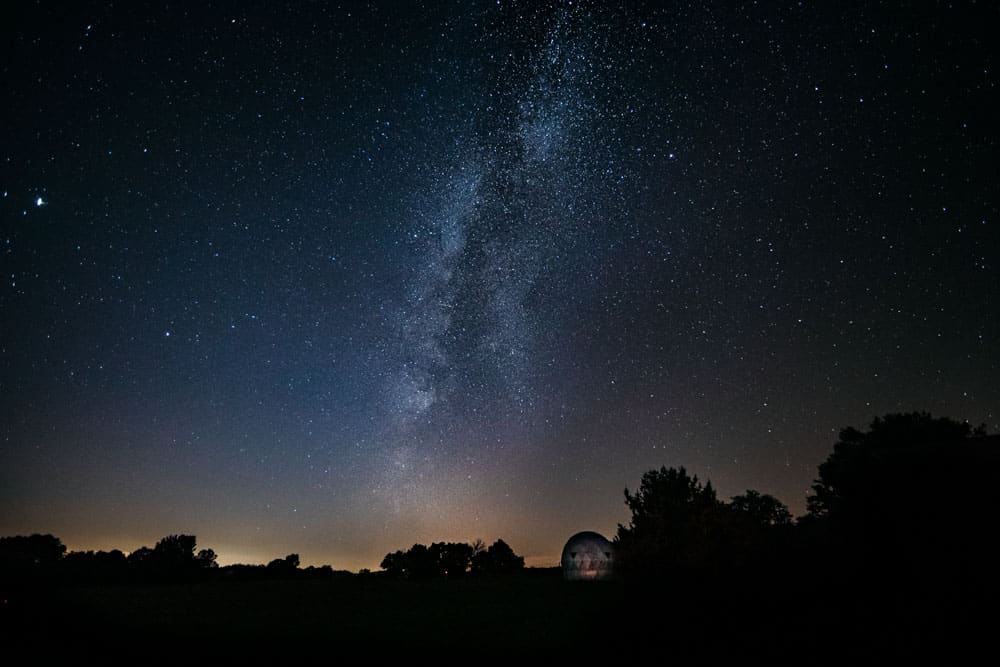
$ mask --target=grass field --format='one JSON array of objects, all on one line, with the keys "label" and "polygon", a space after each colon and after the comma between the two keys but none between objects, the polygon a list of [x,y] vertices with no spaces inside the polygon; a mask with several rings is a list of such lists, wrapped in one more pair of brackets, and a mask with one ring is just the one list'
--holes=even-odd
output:
[{"label": "grass field", "polygon": [[373,577],[357,577],[325,581],[208,582],[172,585],[75,586],[34,593],[35,599],[14,601],[18,609],[7,610],[8,630],[16,624],[19,635],[80,635],[99,637],[107,633],[141,640],[170,638],[246,642],[265,638],[277,641],[355,643],[382,646],[398,645],[483,646],[501,644],[506,647],[567,646],[593,636],[594,631],[606,625],[606,618],[622,608],[625,589],[618,583],[569,584],[554,575],[489,580],[402,582]]},{"label": "grass field", "polygon": [[798,659],[810,662],[833,655],[859,659],[874,653],[903,654],[919,652],[921,646],[971,640],[979,633],[959,618],[966,601],[960,597],[947,606],[869,594],[823,582],[748,580],[744,586],[678,582],[654,589],[620,582],[565,583],[554,571],[505,578],[410,582],[375,576],[354,576],[328,580],[216,581],[166,585],[54,586],[5,592],[1,624],[4,647],[89,647],[100,644],[158,647],[211,644],[232,655],[268,648],[307,653],[325,647],[395,654],[413,649],[459,649],[462,653],[556,651],[577,654],[657,655],[717,661],[734,657]]}]

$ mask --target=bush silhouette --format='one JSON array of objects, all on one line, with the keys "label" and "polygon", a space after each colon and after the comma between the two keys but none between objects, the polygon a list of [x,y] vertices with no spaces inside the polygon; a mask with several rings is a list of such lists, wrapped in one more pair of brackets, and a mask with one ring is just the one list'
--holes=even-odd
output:
[{"label": "bush silhouette", "polygon": [[275,559],[269,562],[266,568],[266,572],[269,577],[276,578],[289,578],[294,577],[299,573],[300,559],[298,554],[293,553],[287,555],[282,559]]}]

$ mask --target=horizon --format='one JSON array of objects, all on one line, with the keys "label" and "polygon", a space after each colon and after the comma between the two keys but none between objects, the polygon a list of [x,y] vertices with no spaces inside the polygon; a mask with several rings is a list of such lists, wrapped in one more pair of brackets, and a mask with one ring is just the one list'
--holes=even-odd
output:
[{"label": "horizon", "polygon": [[[282,558],[290,553],[298,553],[293,551],[271,556],[267,556],[261,553],[243,552],[223,546],[221,549],[208,543],[204,543],[198,537],[198,549],[210,548],[218,554],[217,562],[220,567],[235,565],[266,565],[273,560]],[[343,565],[321,558],[310,558],[299,553],[302,568],[312,567],[330,566],[336,571],[349,571],[356,574],[364,568],[376,573],[381,570],[380,563],[386,554],[381,554],[374,563],[358,561],[352,565]],[[141,543],[130,549],[108,545],[98,546],[90,543],[80,547],[62,540],[67,549],[67,553],[79,551],[108,552],[117,549],[127,557],[131,552],[144,546],[151,548],[164,535],[158,538]],[[559,567],[560,557],[551,558],[546,556],[519,554],[525,558],[525,568],[544,568]],[[435,540],[426,540],[398,547],[398,549],[406,550],[417,543],[428,544]],[[453,541],[472,543],[475,539]]]},{"label": "horizon", "polygon": [[[216,552],[218,566],[224,567],[230,565],[264,565],[277,558],[282,558],[290,553],[296,553],[300,558],[302,567],[330,566],[335,570],[344,570],[356,573],[364,569],[374,572],[381,570],[380,562],[385,555],[401,549],[406,550],[411,544],[388,549],[370,562],[338,558],[336,562],[315,553],[298,553],[293,550],[279,555],[266,555],[262,550],[246,551],[242,547],[230,545],[214,545],[198,541],[197,548],[209,548]],[[110,546],[111,542],[104,543],[91,541],[79,546],[63,541],[68,553],[75,551],[121,551],[127,556],[134,550],[144,547],[151,547],[165,535],[142,541],[134,547]],[[558,546],[559,555],[522,553],[526,567],[544,568],[559,567],[562,547]],[[488,544],[494,540],[478,536],[474,538],[437,538],[419,539],[412,543],[429,545],[434,542],[462,542],[471,544],[479,539]],[[614,542],[617,530],[606,532],[593,530]],[[792,512],[792,517],[796,522],[809,513]],[[1000,439],[1000,434],[990,434],[986,432],[985,436],[992,440]],[[695,474],[694,479],[710,485],[711,479],[701,479]],[[24,535],[36,533],[45,534],[45,531],[23,531]],[[571,536],[585,529],[572,530],[567,536]],[[184,530],[169,534],[192,534]],[[501,535],[496,538],[509,542]],[[124,540],[135,544],[136,540]],[[635,487],[630,487],[630,491],[636,491]],[[971,429],[978,426],[970,424]],[[720,499],[727,498],[721,494]],[[628,525],[626,521],[620,525]]]}]

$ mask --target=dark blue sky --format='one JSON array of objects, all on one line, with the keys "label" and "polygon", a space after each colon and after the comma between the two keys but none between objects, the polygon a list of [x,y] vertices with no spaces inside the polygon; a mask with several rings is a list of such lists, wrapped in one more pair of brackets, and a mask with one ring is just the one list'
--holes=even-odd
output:
[{"label": "dark blue sky", "polygon": [[797,512],[839,429],[893,411],[925,410],[997,429],[998,252],[995,5],[832,3],[782,5],[549,2],[303,4],[290,8],[243,2],[167,7],[132,3],[40,4],[4,11],[1,67],[5,85],[0,168],[3,285],[0,289],[0,534],[53,532],[73,548],[135,548],[170,533],[193,533],[225,562],[263,560],[298,551],[305,562],[372,568],[386,552],[418,542],[502,537],[534,564],[555,563],[565,537],[585,528],[611,533],[627,517],[622,492],[651,467],[683,465],[729,496],[751,487],[778,496]]}]

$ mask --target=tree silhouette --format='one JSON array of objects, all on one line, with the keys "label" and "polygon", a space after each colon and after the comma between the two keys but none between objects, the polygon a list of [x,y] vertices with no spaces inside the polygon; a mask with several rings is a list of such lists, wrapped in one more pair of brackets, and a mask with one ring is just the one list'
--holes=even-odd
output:
[{"label": "tree silhouette", "polygon": [[418,580],[431,578],[438,572],[437,557],[425,544],[415,544],[406,552],[399,551],[389,554],[383,559],[381,567],[387,570],[394,578]]},{"label": "tree silhouette", "polygon": [[287,555],[282,559],[275,559],[269,562],[266,569],[269,576],[279,578],[288,578],[296,576],[299,572],[300,558],[298,554],[293,553]]},{"label": "tree silhouette", "polygon": [[387,554],[383,559],[380,565],[392,578],[418,580],[436,577],[460,578],[471,572],[477,574],[502,574],[523,569],[524,559],[516,554],[503,540],[498,540],[487,549],[479,539],[473,544],[440,542],[433,543],[428,547],[422,544],[415,544],[406,552],[398,551]]},{"label": "tree silhouette", "polygon": [[431,555],[434,559],[436,564],[436,574],[446,577],[455,578],[463,577],[469,570],[474,552],[474,547],[464,543],[449,543],[441,542],[432,544],[430,548]]},{"label": "tree silhouette", "polygon": [[127,557],[127,561],[130,567],[137,568],[142,567],[150,562],[152,558],[153,550],[147,547],[143,546],[131,552]]},{"label": "tree silhouette", "polygon": [[196,558],[199,566],[204,569],[210,569],[217,568],[218,566],[216,553],[211,549],[203,549],[198,552]]},{"label": "tree silhouette", "polygon": [[487,549],[487,545],[485,543],[481,538],[477,538],[472,544],[471,547],[473,552],[472,555],[473,557],[479,553],[484,551]]},{"label": "tree silhouette", "polygon": [[168,535],[156,543],[149,558],[151,573],[154,577],[161,579],[176,580],[190,578],[200,568],[195,556],[196,537],[192,535],[180,535]]},{"label": "tree silhouette", "polygon": [[422,544],[414,544],[406,554],[406,564],[407,578],[420,580],[432,578],[436,573],[437,569],[436,560],[428,547]]},{"label": "tree silhouette", "polygon": [[153,557],[161,564],[172,566],[181,566],[195,559],[196,537],[191,535],[170,535],[158,541],[153,550]]},{"label": "tree silhouette", "polygon": [[500,538],[487,549],[476,553],[472,560],[471,567],[473,572],[479,574],[498,575],[511,573],[523,570],[524,566],[524,558],[517,555],[509,545]]},{"label": "tree silhouette", "polygon": [[14,536],[0,538],[0,581],[8,580],[13,581],[43,577],[52,572],[62,558],[66,548],[58,538],[48,534],[33,534],[29,536]]},{"label": "tree silhouette", "polygon": [[60,539],[50,534],[33,534],[29,536],[16,536],[0,538],[0,562],[5,566],[14,565],[18,566],[43,567],[54,564],[62,558],[66,550]]},{"label": "tree silhouette", "polygon": [[993,492],[1000,487],[1000,443],[997,436],[985,436],[985,428],[972,429],[971,425],[946,418],[935,418],[924,411],[876,418],[866,433],[849,427],[842,430],[831,455],[819,467],[819,476],[807,501],[812,522],[821,527],[844,566],[863,567],[905,576],[935,577],[976,572],[978,577],[993,569],[988,563],[987,528],[995,521]]},{"label": "tree silhouette", "polygon": [[729,506],[732,510],[747,517],[756,524],[765,527],[786,527],[792,524],[792,516],[787,507],[776,498],[767,494],[762,494],[754,490],[747,490],[745,494],[734,496]]},{"label": "tree silhouette", "polygon": [[401,550],[387,554],[380,563],[380,567],[388,573],[392,577],[398,579],[406,578],[407,570],[407,558],[405,553]]},{"label": "tree silhouette", "polygon": [[[874,420],[868,432],[864,433],[850,426],[842,430],[833,452],[819,467],[819,477],[813,486],[814,494],[807,498],[809,512],[815,516],[851,515],[864,510],[873,500],[887,476],[895,478],[891,470],[892,466],[905,462],[915,454],[922,454],[943,446],[955,446],[973,435],[972,426],[945,418],[934,418],[926,411],[906,414],[890,414]],[[985,435],[982,427],[975,432],[977,436]]]},{"label": "tree silhouette", "polygon": [[720,534],[725,522],[724,511],[710,482],[703,485],[683,468],[662,468],[645,472],[635,495],[625,489],[626,503],[632,514],[629,526],[619,525],[615,541],[616,567],[626,574],[641,574],[645,576],[657,576],[667,569],[690,568],[707,563],[716,556]]},{"label": "tree silhouette", "polygon": [[786,506],[772,496],[752,490],[734,497],[730,504],[719,501],[710,481],[703,485],[683,468],[662,468],[644,473],[638,490],[634,494],[625,488],[625,500],[633,516],[628,526],[619,525],[615,543],[616,570],[624,574],[652,578],[662,578],[684,571],[688,573],[718,571],[746,565],[772,551],[791,526],[791,515]]},{"label": "tree silhouette", "polygon": [[189,580],[200,577],[207,570],[213,567],[215,554],[211,549],[202,550],[198,555],[195,554],[196,536],[179,534],[166,536],[158,541],[152,549],[144,546],[130,553],[127,558],[129,576],[139,580],[162,581],[174,581]]}]

